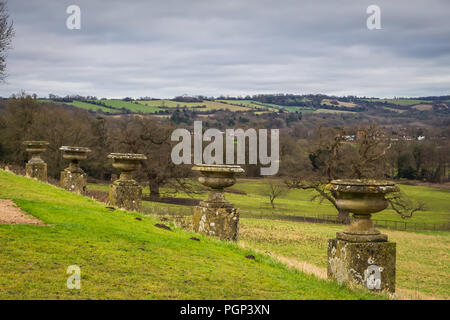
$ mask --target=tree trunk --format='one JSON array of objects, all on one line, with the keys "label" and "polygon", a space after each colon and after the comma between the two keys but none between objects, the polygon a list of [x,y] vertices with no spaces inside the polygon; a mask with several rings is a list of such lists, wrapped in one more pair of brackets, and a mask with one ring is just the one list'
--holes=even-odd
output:
[{"label": "tree trunk", "polygon": [[338,215],[337,220],[339,223],[346,224],[350,224],[350,212],[349,212],[345,210],[338,210]]},{"label": "tree trunk", "polygon": [[153,180],[151,180],[149,181],[150,197],[152,199],[156,199],[160,198],[160,194],[159,189],[160,187],[158,182]]}]

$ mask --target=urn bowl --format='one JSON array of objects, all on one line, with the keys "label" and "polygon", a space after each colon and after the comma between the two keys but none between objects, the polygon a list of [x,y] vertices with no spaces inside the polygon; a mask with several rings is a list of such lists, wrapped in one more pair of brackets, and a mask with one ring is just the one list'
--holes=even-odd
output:
[{"label": "urn bowl", "polygon": [[220,190],[234,185],[236,181],[235,174],[242,173],[245,171],[239,166],[235,165],[225,165],[203,164],[197,164],[191,169],[200,172],[202,176],[198,177],[198,181],[202,184],[213,189],[217,189]]},{"label": "urn bowl", "polygon": [[112,166],[122,172],[129,172],[136,171],[140,166],[140,162],[141,160],[145,160],[148,158],[143,154],[121,153],[112,153],[108,155],[108,158],[113,159],[113,163]]},{"label": "urn bowl", "polygon": [[59,150],[63,151],[63,158],[67,160],[74,161],[79,161],[84,160],[87,158],[87,154],[92,151],[89,148],[83,147],[66,146],[62,146]]}]

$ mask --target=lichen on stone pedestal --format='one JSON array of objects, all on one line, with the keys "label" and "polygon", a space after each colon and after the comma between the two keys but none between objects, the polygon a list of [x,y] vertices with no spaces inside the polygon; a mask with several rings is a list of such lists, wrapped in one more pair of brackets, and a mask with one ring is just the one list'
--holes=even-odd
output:
[{"label": "lichen on stone pedestal", "polygon": [[228,240],[237,241],[238,237],[239,213],[239,209],[235,208],[229,204],[222,206],[218,203],[213,203],[206,201],[202,201],[199,206],[194,207],[193,226],[195,231],[201,233],[211,236],[215,236],[223,240]]},{"label": "lichen on stone pedestal", "polygon": [[30,178],[34,178],[42,181],[47,182],[47,164],[39,157],[46,149],[46,147],[49,143],[46,141],[24,141],[22,144],[26,146],[26,151],[31,154],[31,159],[27,162],[26,167],[26,176]]},{"label": "lichen on stone pedestal", "polygon": [[118,153],[112,153],[107,157],[113,159],[113,167],[121,171],[120,178],[112,183],[110,184],[109,199],[109,204],[121,208],[132,211],[139,211],[141,208],[142,188],[132,177],[132,172],[136,171],[140,166],[140,161],[148,158],[142,154]]},{"label": "lichen on stone pedestal", "polygon": [[47,164],[44,162],[33,162],[29,161],[26,165],[26,175],[27,177],[36,179],[45,182],[47,182]]},{"label": "lichen on stone pedestal", "polygon": [[69,191],[81,194],[85,194],[86,192],[87,176],[82,170],[78,171],[72,172],[70,168],[68,168],[62,171],[61,170],[60,181],[61,187]]},{"label": "lichen on stone pedestal", "polygon": [[377,291],[383,291],[391,293],[395,292],[395,284],[396,244],[392,242],[364,242],[358,243],[335,239],[328,239],[328,265],[327,270],[328,278],[334,279],[341,283],[353,283],[361,285],[370,290]]},{"label": "lichen on stone pedestal", "polygon": [[62,171],[60,177],[60,183],[61,187],[69,191],[74,192],[81,194],[85,194],[87,181],[87,176],[83,170],[79,167],[79,162],[86,159],[88,154],[91,150],[85,147],[67,146],[63,146],[59,149],[63,152],[63,158],[70,161],[69,167]]},{"label": "lichen on stone pedestal", "polygon": [[133,180],[126,181],[122,181],[119,179],[110,184],[109,199],[109,204],[120,208],[132,211],[139,211],[141,208],[142,188]]}]

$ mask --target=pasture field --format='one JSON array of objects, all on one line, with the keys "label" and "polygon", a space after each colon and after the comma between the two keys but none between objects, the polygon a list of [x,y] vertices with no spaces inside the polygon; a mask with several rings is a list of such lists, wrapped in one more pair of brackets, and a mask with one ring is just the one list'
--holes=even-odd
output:
[{"label": "pasture field", "polygon": [[64,103],[65,104],[70,105],[75,107],[84,109],[96,112],[99,110],[105,113],[116,113],[121,112],[121,111],[108,108],[102,106],[89,103],[87,103],[79,101],[72,101],[74,102]]},{"label": "pasture field", "polygon": [[[64,190],[51,185],[0,170],[0,198],[11,199],[23,210],[44,222],[46,226],[26,225],[0,225],[0,298],[5,299],[317,299],[384,299],[388,297],[357,288],[352,289],[289,268],[268,256],[249,249],[244,249],[233,243],[212,239],[176,228],[169,231],[155,226],[159,221],[154,217],[121,210],[108,210],[105,204]],[[81,267],[81,290],[69,290],[66,286],[68,276],[65,271],[71,264]],[[249,254],[255,255],[255,259],[246,259]],[[201,241],[192,241],[193,236]]]},{"label": "pasture field", "polygon": [[[415,233],[398,231],[382,230],[383,233],[387,234],[390,241],[396,242],[397,246],[396,278],[397,284],[397,292],[401,298],[426,299],[450,299],[450,233],[429,232]],[[326,276],[327,254],[327,239],[335,238],[336,232],[342,231],[343,226],[335,225],[306,223],[243,217],[240,221],[240,237],[239,244],[245,248],[251,248],[270,255],[301,269],[312,269],[313,273]]]},{"label": "pasture field", "polygon": [[114,108],[120,108],[118,109],[124,108],[132,112],[153,113],[160,111],[161,109],[156,107],[150,106],[145,106],[141,104],[137,103],[130,102],[117,99],[107,99],[105,100],[96,100],[97,102],[101,102],[108,106],[110,106]]},{"label": "pasture field", "polygon": [[[245,106],[240,106],[222,103],[219,101],[213,101],[205,100],[201,102],[181,102],[164,99],[162,100],[146,100],[136,101],[140,104],[153,107],[180,108],[186,107],[186,108],[199,111],[206,111],[224,109],[222,110],[239,111],[248,111],[252,109]],[[207,106],[204,108],[199,108],[202,106]]]},{"label": "pasture field", "polygon": [[424,104],[432,102],[427,100],[409,99],[364,99],[362,100],[373,102],[378,102],[382,103],[384,102],[394,104],[401,106],[411,106],[419,104]]}]

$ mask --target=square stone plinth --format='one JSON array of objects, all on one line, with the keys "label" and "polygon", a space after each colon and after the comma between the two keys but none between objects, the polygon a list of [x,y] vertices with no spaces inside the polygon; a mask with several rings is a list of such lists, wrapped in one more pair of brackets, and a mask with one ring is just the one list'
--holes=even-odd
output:
[{"label": "square stone plinth", "polygon": [[85,194],[86,190],[87,176],[84,172],[72,172],[66,169],[66,170],[61,171],[60,179],[60,183],[61,187],[69,191],[81,194]]},{"label": "square stone plinth", "polygon": [[132,211],[139,211],[141,208],[142,188],[134,181],[131,182],[127,181],[123,181],[117,180],[110,184],[109,199],[109,204],[117,207]]},{"label": "square stone plinth", "polygon": [[26,165],[26,176],[30,178],[34,178],[41,181],[47,182],[47,164],[43,162],[32,163],[28,162]]},{"label": "square stone plinth", "polygon": [[237,241],[238,237],[239,209],[231,207],[217,207],[197,206],[194,208],[193,223],[194,231],[211,236],[219,237],[222,240],[228,240]]},{"label": "square stone plinth", "polygon": [[395,292],[395,286],[396,244],[392,242],[348,242],[343,240],[333,239],[328,239],[328,265],[327,270],[328,278],[337,280],[340,283],[348,282],[362,285],[370,290],[377,291]]}]

